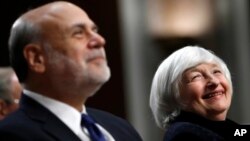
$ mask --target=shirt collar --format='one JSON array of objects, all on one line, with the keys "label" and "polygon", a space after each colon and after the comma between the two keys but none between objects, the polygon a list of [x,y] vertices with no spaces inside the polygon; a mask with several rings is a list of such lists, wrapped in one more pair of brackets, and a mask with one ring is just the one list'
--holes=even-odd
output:
[{"label": "shirt collar", "polygon": [[[81,119],[81,113],[78,111],[73,107],[67,104],[62,102],[48,97],[26,89],[24,89],[24,94],[30,97],[45,107],[55,115],[65,124],[71,129],[74,133],[79,134],[79,132],[82,132],[80,127]],[[83,106],[82,114],[83,113],[87,114],[86,113],[86,109],[84,105]]]}]

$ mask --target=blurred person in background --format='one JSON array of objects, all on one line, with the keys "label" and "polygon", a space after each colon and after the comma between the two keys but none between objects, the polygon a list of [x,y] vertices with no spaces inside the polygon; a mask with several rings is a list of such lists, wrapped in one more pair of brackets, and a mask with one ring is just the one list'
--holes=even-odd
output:
[{"label": "blurred person in background", "polygon": [[194,141],[210,141],[227,140],[234,136],[234,132],[238,124],[227,118],[227,113],[230,107],[233,93],[233,90],[230,72],[223,60],[210,51],[198,46],[186,46],[174,52],[161,63],[154,76],[151,88],[150,101],[150,106],[157,124],[161,128],[165,130],[164,141],[190,140]]},{"label": "blurred person in background", "polygon": [[19,106],[19,100],[21,95],[22,89],[22,88],[17,77],[15,73],[11,67],[1,67],[0,70],[0,120],[4,119],[5,117],[16,110]]},{"label": "blurred person in background", "polygon": [[23,14],[13,23],[9,40],[10,60],[11,64],[24,88],[20,103],[20,108],[14,113],[3,120],[0,124],[0,134],[1,140],[8,141],[81,141],[141,141],[141,137],[128,122],[118,117],[103,111],[87,107],[85,104],[88,98],[94,95],[110,78],[110,70],[107,62],[105,50],[105,40],[98,32],[98,28],[83,9],[71,3],[64,1],[55,1],[41,6],[31,10]]}]

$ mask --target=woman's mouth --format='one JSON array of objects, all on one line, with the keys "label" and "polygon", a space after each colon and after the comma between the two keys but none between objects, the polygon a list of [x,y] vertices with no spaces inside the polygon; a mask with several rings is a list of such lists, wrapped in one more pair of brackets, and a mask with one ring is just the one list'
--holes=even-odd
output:
[{"label": "woman's mouth", "polygon": [[221,91],[219,92],[214,92],[207,94],[202,97],[203,99],[207,99],[211,98],[221,95],[225,94]]}]

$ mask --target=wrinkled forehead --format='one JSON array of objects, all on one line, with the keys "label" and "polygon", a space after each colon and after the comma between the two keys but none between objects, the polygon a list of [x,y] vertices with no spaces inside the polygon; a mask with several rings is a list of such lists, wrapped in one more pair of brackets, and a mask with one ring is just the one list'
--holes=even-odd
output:
[{"label": "wrinkled forehead", "polygon": [[202,66],[206,66],[210,68],[216,68],[220,69],[221,67],[218,63],[214,61],[209,61],[211,62],[208,61],[206,62],[202,62],[195,65],[186,69],[185,69],[183,73],[189,72],[192,71],[190,72],[194,71],[198,70],[196,69]]},{"label": "wrinkled forehead", "polygon": [[[79,7],[70,3],[62,2],[63,3],[59,2],[60,3],[55,3],[43,6],[39,8],[33,10],[25,14],[23,17],[27,23],[33,25],[35,31],[37,31],[37,35],[41,37],[40,39],[50,40],[51,42],[59,42],[60,41],[69,36],[70,32],[71,34],[73,29],[74,30],[77,25],[81,25],[84,27],[95,27],[95,26],[94,22],[90,19],[85,11]],[[51,39],[55,40],[51,41]]]},{"label": "wrinkled forehead", "polygon": [[49,7],[48,6],[47,13],[46,15],[45,13],[45,17],[50,17],[55,19],[56,20],[61,21],[59,20],[64,20],[69,21],[74,19],[75,18],[77,19],[90,20],[87,14],[84,10],[77,6],[70,4],[64,4],[62,5],[53,5]]}]

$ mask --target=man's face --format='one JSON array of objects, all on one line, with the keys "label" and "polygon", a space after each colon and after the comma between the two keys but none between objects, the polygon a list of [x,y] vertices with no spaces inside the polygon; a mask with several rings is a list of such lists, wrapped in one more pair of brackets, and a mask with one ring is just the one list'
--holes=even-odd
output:
[{"label": "man's face", "polygon": [[14,73],[11,77],[11,91],[10,89],[11,96],[13,100],[13,103],[9,104],[9,113],[10,113],[18,109],[19,107],[19,102],[21,95],[22,91],[22,87],[18,80],[17,76]]},{"label": "man's face", "polygon": [[183,81],[180,96],[180,102],[184,105],[183,109],[187,111],[193,112],[212,120],[224,120],[231,103],[232,93],[232,89],[228,81],[222,71],[216,64],[206,63],[198,65],[185,71],[183,75]]},{"label": "man's face", "polygon": [[11,99],[9,100],[11,101],[6,101],[2,99],[0,99],[0,120],[4,119],[7,116],[18,109],[19,107],[19,100],[21,96],[22,88],[19,82],[17,77],[16,77],[15,73],[12,73],[10,76],[10,88],[9,86],[8,91],[7,95],[8,93]]},{"label": "man's face", "polygon": [[62,11],[54,13],[51,17],[48,17],[49,21],[52,25],[46,26],[46,22],[44,25],[45,29],[45,36],[48,40],[49,45],[44,49],[47,50],[48,65],[47,68],[53,74],[50,76],[55,77],[56,81],[66,86],[74,85],[76,87],[84,87],[85,85],[90,86],[100,86],[108,80],[110,76],[110,70],[107,64],[106,56],[104,48],[105,40],[102,36],[97,33],[97,27],[84,11],[77,7],[71,7],[70,8],[60,9]]}]

